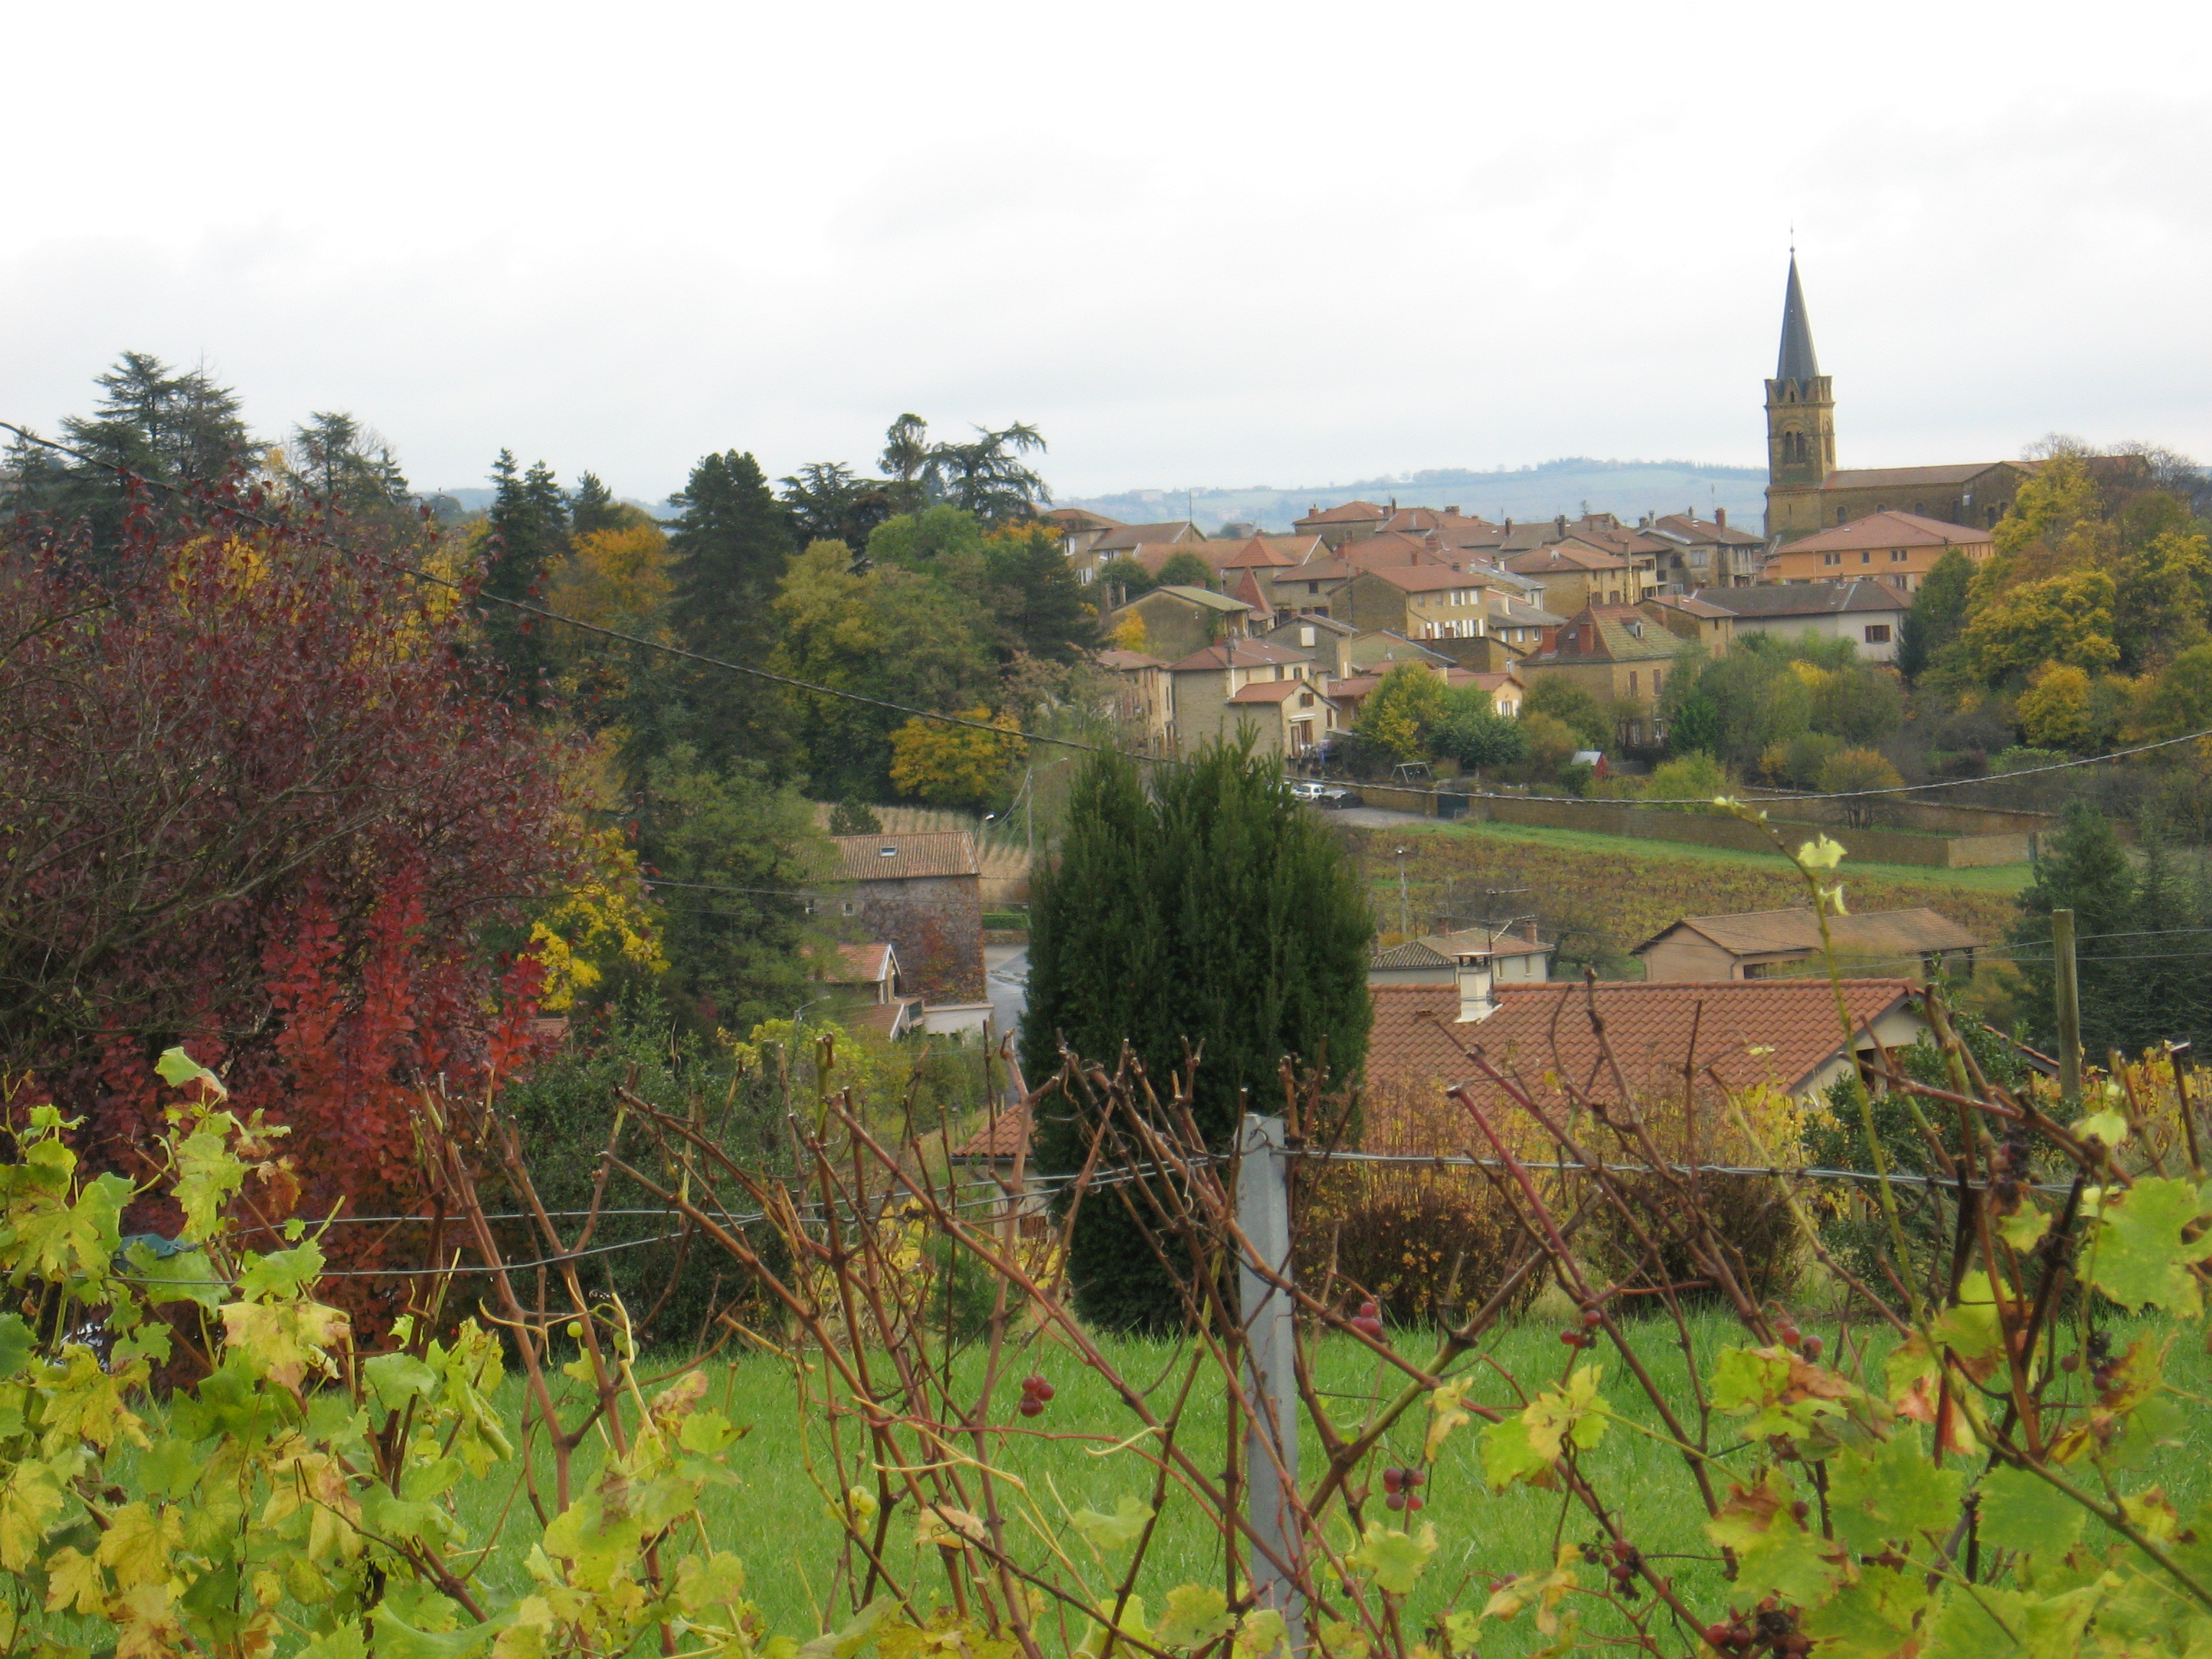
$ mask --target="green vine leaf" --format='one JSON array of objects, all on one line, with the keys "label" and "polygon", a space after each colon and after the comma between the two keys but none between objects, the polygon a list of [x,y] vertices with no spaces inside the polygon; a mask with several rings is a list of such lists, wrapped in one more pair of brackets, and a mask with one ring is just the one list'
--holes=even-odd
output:
[{"label": "green vine leaf", "polygon": [[2191,1318],[2202,1311],[2201,1294],[2191,1266],[2212,1255],[2212,1231],[2191,1243],[2183,1241],[2184,1230],[2212,1212],[2204,1194],[2187,1182],[2165,1177],[2148,1177],[2124,1192],[2109,1194],[2098,1217],[2090,1273],[2091,1282],[2116,1302],[2135,1310],[2148,1304]]}]

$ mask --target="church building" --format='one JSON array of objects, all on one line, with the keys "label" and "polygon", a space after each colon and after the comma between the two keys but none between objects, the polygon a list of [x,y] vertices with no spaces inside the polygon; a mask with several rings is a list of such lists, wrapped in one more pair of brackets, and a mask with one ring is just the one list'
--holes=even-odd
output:
[{"label": "church building", "polygon": [[1835,407],[1831,380],[1820,371],[1794,250],[1789,271],[1777,374],[1765,382],[1770,471],[1765,530],[1771,543],[1779,545],[1876,514],[1894,512],[1986,531],[2003,515],[2029,471],[2019,463],[2002,461],[1950,465],[1842,470],[1838,468]]}]

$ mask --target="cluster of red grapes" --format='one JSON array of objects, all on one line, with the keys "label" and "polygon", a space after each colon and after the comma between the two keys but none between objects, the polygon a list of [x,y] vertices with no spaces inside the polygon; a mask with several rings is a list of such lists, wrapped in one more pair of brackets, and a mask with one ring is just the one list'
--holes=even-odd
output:
[{"label": "cluster of red grapes", "polygon": [[[2085,1346],[2091,1368],[2091,1384],[2100,1395],[2110,1391],[2113,1384],[2117,1363],[2111,1352],[2109,1333],[2102,1328],[2092,1332]],[[2059,1362],[2060,1369],[2069,1374],[2078,1371],[2082,1362],[2081,1353],[2068,1353]]]},{"label": "cluster of red grapes", "polygon": [[1380,1340],[1384,1334],[1384,1328],[1379,1315],[1378,1304],[1371,1299],[1361,1303],[1356,1314],[1350,1322],[1351,1327],[1374,1340]]},{"label": "cluster of red grapes", "polygon": [[1608,1577],[1616,1593],[1632,1600],[1638,1594],[1637,1582],[1641,1564],[1640,1553],[1626,1540],[1615,1540],[1607,1547],[1584,1545],[1583,1551],[1585,1560],[1593,1565],[1599,1565],[1609,1559]]},{"label": "cluster of red grapes", "polygon": [[1426,1483],[1426,1475],[1417,1468],[1392,1467],[1383,1469],[1382,1478],[1386,1494],[1385,1500],[1386,1507],[1394,1511],[1418,1511],[1425,1506],[1425,1500],[1417,1489]]},{"label": "cluster of red grapes", "polygon": [[1034,1417],[1040,1414],[1054,1395],[1053,1385],[1040,1374],[1033,1373],[1023,1379],[1022,1389],[1023,1397],[1017,1410],[1024,1417]]},{"label": "cluster of red grapes", "polygon": [[1796,1629],[1794,1617],[1780,1608],[1776,1598],[1771,1596],[1761,1601],[1753,1615],[1739,1615],[1732,1609],[1729,1620],[1707,1626],[1702,1633],[1709,1644],[1725,1654],[1743,1655],[1761,1649],[1795,1659],[1807,1652],[1810,1645],[1808,1638]]},{"label": "cluster of red grapes", "polygon": [[1785,1317],[1778,1328],[1777,1334],[1784,1347],[1799,1351],[1808,1361],[1817,1361],[1823,1350],[1823,1340],[1817,1335],[1805,1335],[1796,1324]]},{"label": "cluster of red grapes", "polygon": [[1592,1306],[1583,1309],[1578,1326],[1571,1326],[1562,1330],[1560,1339],[1563,1344],[1577,1349],[1589,1346],[1595,1340],[1591,1334],[1602,1322],[1602,1315],[1597,1308]]}]

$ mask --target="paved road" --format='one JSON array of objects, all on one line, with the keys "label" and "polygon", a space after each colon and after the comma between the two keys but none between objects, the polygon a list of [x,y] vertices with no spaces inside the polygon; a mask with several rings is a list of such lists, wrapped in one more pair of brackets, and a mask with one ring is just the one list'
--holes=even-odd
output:
[{"label": "paved road", "polygon": [[1016,1032],[1026,1002],[1026,978],[1029,966],[1025,945],[985,945],[984,955],[987,976],[987,994],[993,1006],[994,1027],[1001,1032]]},{"label": "paved road", "polygon": [[1388,809],[1356,806],[1328,811],[1325,816],[1359,827],[1388,828],[1410,824],[1433,824],[1440,821],[1426,815]]}]

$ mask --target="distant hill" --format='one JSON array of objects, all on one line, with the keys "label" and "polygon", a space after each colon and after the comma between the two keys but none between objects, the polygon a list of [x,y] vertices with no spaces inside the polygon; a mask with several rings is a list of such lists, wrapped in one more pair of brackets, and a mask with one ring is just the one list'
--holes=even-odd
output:
[{"label": "distant hill", "polygon": [[[1310,509],[1358,499],[1403,506],[1457,507],[1465,513],[1496,520],[1507,517],[1520,520],[1608,511],[1632,523],[1644,513],[1668,514],[1691,508],[1705,517],[1717,504],[1747,526],[1756,528],[1764,508],[1765,470],[1678,461],[1604,460],[1572,456],[1525,468],[1478,471],[1461,469],[1435,470],[1318,487],[1194,489],[1188,493],[1192,520],[1209,532],[1229,522],[1250,522],[1269,531],[1285,531]],[[1142,489],[1088,498],[1060,498],[1057,505],[1081,507],[1129,523],[1180,519],[1185,509],[1184,490]]]}]

